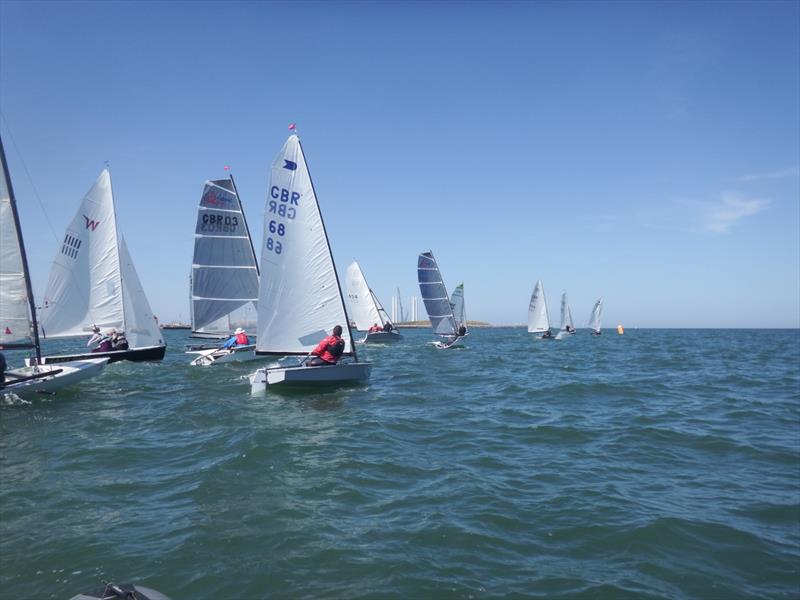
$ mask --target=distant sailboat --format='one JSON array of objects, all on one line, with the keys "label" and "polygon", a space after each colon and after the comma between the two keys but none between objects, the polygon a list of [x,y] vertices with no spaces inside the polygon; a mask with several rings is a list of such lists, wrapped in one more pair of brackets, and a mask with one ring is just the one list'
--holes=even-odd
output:
[{"label": "distant sailboat", "polygon": [[[250,233],[234,181],[232,178],[206,181],[198,209],[191,280],[192,337],[228,338],[239,328],[254,332],[259,283],[259,271]],[[229,348],[204,347],[186,353],[198,355],[190,364],[196,366],[207,366],[218,363],[256,359],[254,344]]]},{"label": "distant sailboat", "polygon": [[[363,342],[391,342],[401,339],[400,333],[396,330],[388,315],[374,293],[368,285],[359,264],[355,261],[347,268],[347,281],[348,297],[356,326],[358,330],[368,332]],[[369,331],[373,325],[378,325],[382,331]]]},{"label": "distant sailboat", "polygon": [[543,285],[541,280],[537,280],[529,303],[528,322],[528,333],[541,334],[539,337],[544,338],[551,338],[550,325]]},{"label": "distant sailboat", "polygon": [[33,296],[27,259],[17,207],[3,146],[0,139],[0,163],[2,167],[2,177],[0,181],[0,282],[0,350],[35,349],[35,358],[29,366],[5,371],[4,378],[0,383],[0,394],[11,392],[19,394],[50,392],[99,374],[108,362],[107,358],[94,357],[86,360],[65,362],[58,365],[42,365],[36,308]]},{"label": "distant sailboat", "polygon": [[[419,254],[417,268],[419,285],[422,298],[434,332],[443,338],[433,344],[438,348],[443,349],[454,347],[459,340],[468,335],[465,318],[463,296],[463,284],[454,289],[452,301],[448,294],[436,261],[431,251]],[[453,309],[458,309],[463,320],[459,322]]]},{"label": "distant sailboat", "polygon": [[42,357],[44,363],[55,363],[85,358],[108,357],[112,363],[121,360],[143,361],[163,359],[166,347],[124,240],[118,233],[110,173],[106,168],[83,199],[54,260],[41,311],[41,328],[46,338],[89,337],[95,324],[102,330],[114,329],[125,334],[129,349]]},{"label": "distant sailboat", "polygon": [[322,216],[299,138],[293,133],[287,140],[272,166],[270,184],[265,211],[265,235],[261,256],[261,277],[259,293],[257,355],[308,356],[309,352],[338,325],[343,327],[342,338],[345,344],[343,358],[333,366],[305,366],[305,360],[294,366],[277,365],[259,369],[250,376],[251,392],[262,392],[268,384],[307,384],[361,381],[368,379],[372,364],[358,361],[345,305]]},{"label": "distant sailboat", "polygon": [[566,292],[562,292],[562,296],[560,314],[560,331],[557,336],[559,339],[564,336],[561,334],[574,334],[576,331],[568,302],[567,296]]},{"label": "distant sailboat", "polygon": [[601,335],[601,325],[602,303],[602,299],[599,299],[595,304],[590,315],[588,327],[592,330],[592,335]]}]

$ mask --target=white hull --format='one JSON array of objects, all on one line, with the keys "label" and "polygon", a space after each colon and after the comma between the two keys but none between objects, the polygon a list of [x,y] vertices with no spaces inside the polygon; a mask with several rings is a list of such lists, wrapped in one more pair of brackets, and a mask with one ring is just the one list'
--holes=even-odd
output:
[{"label": "white hull", "polygon": [[[5,384],[0,389],[3,393],[10,392],[21,394],[51,392],[92,377],[100,373],[108,362],[108,358],[96,358],[49,365],[29,366],[7,371]],[[45,373],[52,373],[43,376],[14,383],[15,375],[21,377],[29,377]]]},{"label": "white hull", "polygon": [[365,343],[382,343],[399,341],[402,337],[400,333],[395,331],[390,332],[380,331],[367,334],[363,341]]},{"label": "white hull", "polygon": [[214,364],[233,362],[245,362],[262,358],[255,354],[255,345],[244,346],[224,349],[219,348],[186,352],[190,354],[198,355],[195,359],[190,362],[190,366],[210,366]]},{"label": "white hull", "polygon": [[459,348],[464,347],[462,343],[463,339],[469,335],[469,332],[463,336],[456,337],[455,339],[449,341],[445,340],[432,342],[434,346],[438,349],[444,349]]},{"label": "white hull", "polygon": [[250,376],[251,386],[251,393],[263,392],[267,385],[288,384],[318,384],[354,381],[363,381],[368,379],[371,371],[371,363],[352,362],[326,366],[311,366],[273,367],[259,369]]}]

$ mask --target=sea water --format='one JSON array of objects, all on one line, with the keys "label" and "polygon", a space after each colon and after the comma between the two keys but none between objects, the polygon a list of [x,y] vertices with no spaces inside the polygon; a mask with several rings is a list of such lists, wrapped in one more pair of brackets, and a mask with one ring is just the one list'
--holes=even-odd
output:
[{"label": "sea water", "polygon": [[272,390],[252,398],[247,377],[258,362],[192,368],[182,349],[188,338],[183,331],[165,331],[169,348],[164,362],[110,364],[101,376],[55,396],[22,402],[8,395],[0,409],[0,598],[67,598],[104,580],[140,583],[177,599],[326,598],[486,598],[507,596],[553,598],[800,598],[800,331],[628,330],[622,337],[609,329],[597,338],[583,330],[560,341],[537,341],[523,329],[474,329],[462,349],[436,350],[430,330],[404,330],[400,344],[359,348],[360,355],[374,364],[369,384],[309,393]]}]

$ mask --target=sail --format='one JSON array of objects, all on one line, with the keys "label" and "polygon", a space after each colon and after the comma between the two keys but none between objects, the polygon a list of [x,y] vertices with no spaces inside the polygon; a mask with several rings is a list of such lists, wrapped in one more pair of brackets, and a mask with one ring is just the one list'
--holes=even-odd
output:
[{"label": "sail", "polygon": [[26,281],[27,266],[24,256],[24,249],[15,205],[12,195],[10,178],[1,142],[0,153],[2,153],[2,177],[0,177],[0,347],[31,347],[35,345],[30,310],[29,287]]},{"label": "sail", "polygon": [[450,300],[457,329],[458,329],[462,326],[466,327],[466,316],[464,298],[464,286],[462,282],[456,287],[451,295]]},{"label": "sail", "polygon": [[354,354],[349,324],[336,271],[319,207],[306,162],[298,136],[294,134],[289,137],[272,165],[264,218],[264,238],[261,254],[261,277],[259,290],[258,311],[257,352],[273,354],[306,354],[337,325],[342,325],[346,354]]},{"label": "sail", "polygon": [[528,320],[528,333],[538,333],[548,331],[550,327],[542,281],[538,280],[533,291],[529,305]]},{"label": "sail", "polygon": [[73,221],[68,227],[53,264],[40,313],[40,323],[45,336],[53,338],[90,335],[93,323],[104,330],[110,328],[124,329],[123,299],[115,213],[109,170],[104,170],[82,201]]},{"label": "sail", "polygon": [[434,332],[441,335],[456,335],[457,327],[450,300],[435,259],[431,251],[419,254],[417,270],[418,274],[418,279],[421,295]]},{"label": "sail", "polygon": [[131,348],[137,348],[162,345],[164,344],[159,327],[148,301],[129,253],[124,237],[121,237],[119,247],[119,257],[122,281],[124,316],[122,330]]},{"label": "sail", "polygon": [[192,331],[198,333],[227,335],[237,327],[245,327],[255,321],[255,306],[258,300],[259,276],[255,253],[238,194],[232,179],[206,180],[199,206],[196,227],[191,280],[191,301]]},{"label": "sail", "polygon": [[596,332],[600,332],[601,324],[602,302],[600,298],[595,304],[592,310],[589,320],[589,328]]},{"label": "sail", "polygon": [[568,301],[566,292],[562,293],[561,308],[561,319],[560,330],[566,330],[568,326],[572,330],[574,330],[574,325]]},{"label": "sail", "polygon": [[374,295],[369,287],[358,263],[354,261],[347,269],[347,282],[348,298],[357,330],[365,331],[375,324],[379,324],[381,328],[387,320],[383,315]]}]

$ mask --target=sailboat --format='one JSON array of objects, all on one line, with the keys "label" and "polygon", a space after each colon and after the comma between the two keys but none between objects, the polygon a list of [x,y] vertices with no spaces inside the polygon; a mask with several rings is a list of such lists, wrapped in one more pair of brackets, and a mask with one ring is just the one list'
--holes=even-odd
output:
[{"label": "sailboat", "polygon": [[541,334],[539,338],[546,339],[552,337],[550,330],[550,325],[543,285],[541,280],[537,280],[529,303],[528,320],[528,333]]},{"label": "sailboat", "polygon": [[41,328],[45,338],[63,338],[86,337],[91,335],[94,326],[106,331],[112,329],[123,332],[128,342],[128,349],[41,357],[46,364],[96,357],[108,357],[110,364],[121,360],[142,361],[163,359],[166,349],[160,330],[139,279],[124,239],[118,232],[110,172],[105,168],[81,202],[54,260],[41,311]]},{"label": "sailboat", "polygon": [[66,362],[57,366],[41,364],[41,355],[36,308],[33,296],[27,259],[17,207],[3,146],[0,139],[0,162],[2,166],[2,178],[0,182],[0,283],[0,350],[19,349],[34,349],[35,357],[31,365],[6,371],[0,383],[0,393],[13,392],[19,394],[50,392],[99,374],[108,362],[108,358],[94,358],[86,360]]},{"label": "sailboat", "polygon": [[[363,381],[369,378],[372,363],[359,362],[339,280],[317,198],[299,138],[294,132],[288,138],[273,164],[264,219],[265,238],[262,244],[256,353],[260,355],[305,356],[298,364],[290,365],[277,363],[258,370],[250,376],[252,393],[262,392],[268,384],[310,384]],[[305,366],[309,353],[337,324],[343,327],[344,352],[337,364],[324,366]]]},{"label": "sailboat", "polygon": [[[205,183],[198,209],[191,280],[192,337],[227,338],[238,328],[246,329],[256,324],[253,319],[248,319],[248,313],[255,315],[258,298],[259,272],[256,257],[249,230],[233,177],[226,179],[210,180]],[[190,365],[205,366],[223,362],[255,360],[255,343],[223,349],[218,346],[193,349],[186,353],[197,355]]]},{"label": "sailboat", "polygon": [[601,326],[602,304],[602,299],[598,299],[595,304],[590,315],[588,326],[592,331],[592,335],[601,335]]},{"label": "sailboat", "polygon": [[556,337],[561,340],[564,335],[573,334],[576,332],[568,301],[566,292],[562,293],[560,316],[561,317],[560,330]]},{"label": "sailboat", "polygon": [[[465,318],[463,296],[463,283],[454,290],[452,299],[448,294],[436,261],[431,251],[420,253],[417,265],[418,281],[422,298],[432,327],[435,333],[441,336],[441,340],[434,342],[435,346],[440,349],[445,349],[454,347],[460,339],[468,335]],[[458,310],[463,320],[457,319],[454,309]]]},{"label": "sailboat", "polygon": [[[357,329],[361,331],[369,331],[362,341],[366,343],[373,342],[391,342],[399,340],[401,336],[394,326],[385,310],[367,283],[364,274],[356,260],[347,267],[347,280],[348,297]],[[369,332],[370,326],[379,325],[382,330]]]}]

